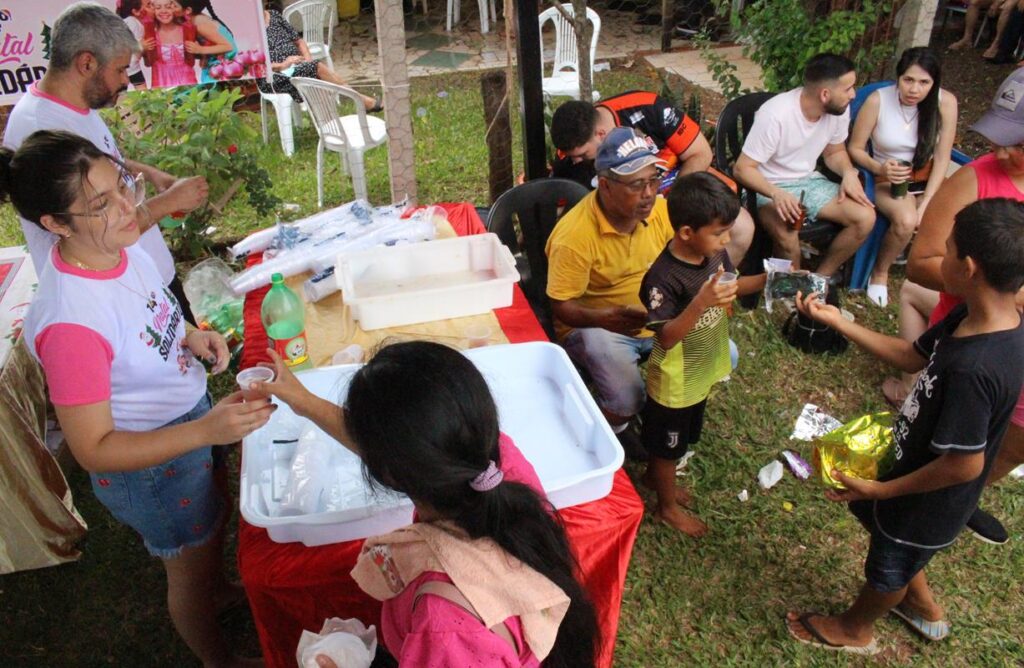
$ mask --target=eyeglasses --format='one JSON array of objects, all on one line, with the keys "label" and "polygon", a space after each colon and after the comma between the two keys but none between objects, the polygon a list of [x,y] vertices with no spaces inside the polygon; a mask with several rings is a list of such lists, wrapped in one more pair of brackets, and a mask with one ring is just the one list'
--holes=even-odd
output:
[{"label": "eyeglasses", "polygon": [[642,179],[629,181],[608,177],[610,180],[620,184],[633,193],[640,193],[650,188],[656,191],[660,188],[664,177],[660,174],[649,179]]},{"label": "eyeglasses", "polygon": [[97,212],[60,212],[54,215],[67,215],[85,217],[95,217],[102,218],[105,225],[109,225],[109,220],[117,218],[119,206],[122,212],[126,204],[133,209],[143,203],[146,198],[145,177],[141,172],[133,176],[126,172],[122,171],[120,176],[119,183],[116,193],[116,198],[108,196],[108,203]]}]

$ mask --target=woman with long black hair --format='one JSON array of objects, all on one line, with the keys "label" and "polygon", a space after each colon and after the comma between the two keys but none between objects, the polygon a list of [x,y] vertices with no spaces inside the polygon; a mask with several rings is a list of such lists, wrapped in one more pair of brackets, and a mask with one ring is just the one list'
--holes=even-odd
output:
[{"label": "woman with long black hair", "polygon": [[576,567],[565,532],[545,499],[535,472],[508,437],[499,431],[497,409],[483,376],[462,353],[433,342],[407,342],[386,346],[353,376],[343,407],[309,393],[271,350],[277,374],[275,382],[254,384],[255,389],[275,395],[361,457],[370,484],[409,495],[415,505],[418,520],[405,529],[367,539],[352,575],[361,588],[383,602],[381,634],[385,645],[402,666],[535,666],[583,668],[594,664],[598,633],[593,609],[575,576]]},{"label": "woman with long black hair", "polygon": [[218,17],[210,0],[179,0],[184,10],[188,12],[196,28],[198,38],[196,42],[185,43],[188,53],[201,57],[202,66],[200,82],[209,83],[217,81],[210,74],[210,69],[224,60],[233,59],[237,53],[237,46],[232,32],[225,22]]},{"label": "woman with long black hair", "polygon": [[[890,220],[890,227],[883,241],[869,280],[868,297],[874,303],[884,307],[888,302],[887,282],[890,267],[909,242],[926,208],[945,178],[956,130],[957,100],[953,94],[941,88],[941,68],[935,53],[926,47],[916,47],[904,51],[896,67],[897,83],[873,92],[865,101],[852,128],[848,149],[854,162],[876,175],[875,205]],[[908,181],[919,184],[919,196],[893,197],[891,185]],[[874,155],[868,153],[867,144],[870,139]]]}]

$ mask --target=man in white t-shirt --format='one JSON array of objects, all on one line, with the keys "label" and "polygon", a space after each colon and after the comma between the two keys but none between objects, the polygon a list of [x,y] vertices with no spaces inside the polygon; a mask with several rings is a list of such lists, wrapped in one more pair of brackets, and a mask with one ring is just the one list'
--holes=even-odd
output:
[{"label": "man in white t-shirt", "polygon": [[[132,175],[142,173],[150,189],[157,191],[138,208],[138,223],[143,233],[138,243],[153,259],[166,283],[181,303],[188,319],[192,319],[180,282],[176,276],[174,261],[156,223],[170,213],[191,211],[205,202],[208,192],[207,180],[200,176],[178,179],[160,170],[122,156],[108,128],[96,110],[114,105],[118,96],[128,85],[127,70],[133,57],[141,48],[131,31],[115,13],[95,3],[80,2],[68,6],[55,21],[51,31],[51,56],[47,73],[19,101],[10,114],[3,140],[5,146],[15,149],[29,136],[40,130],[65,130],[87,138],[101,150],[123,160]],[[56,236],[29,221],[22,219],[21,224],[37,273],[41,273]]]},{"label": "man in white t-shirt", "polygon": [[[794,267],[799,267],[801,257],[798,235],[805,211],[808,225],[824,220],[839,224],[844,228],[833,241],[816,271],[831,277],[845,261],[855,253],[870,231],[875,221],[875,211],[860,182],[857,168],[853,166],[845,147],[850,122],[848,108],[855,95],[856,74],[853,63],[843,55],[817,54],[805,66],[803,87],[780,94],[764,103],[758,111],[734,170],[737,181],[757,193],[758,219],[775,241],[777,255],[793,260]],[[842,184],[835,184],[815,169],[820,156],[829,169],[842,177]]]}]

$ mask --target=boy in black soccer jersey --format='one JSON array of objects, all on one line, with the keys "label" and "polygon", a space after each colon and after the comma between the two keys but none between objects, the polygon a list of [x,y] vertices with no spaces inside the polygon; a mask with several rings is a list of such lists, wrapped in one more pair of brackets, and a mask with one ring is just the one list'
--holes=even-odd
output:
[{"label": "boy in black soccer jersey", "polygon": [[690,505],[689,491],[676,485],[675,464],[700,437],[706,400],[712,385],[730,372],[730,362],[727,309],[737,295],[749,294],[764,287],[765,276],[742,277],[738,281],[720,282],[724,272],[735,272],[726,250],[739,207],[737,195],[722,181],[703,171],[678,178],[667,196],[669,219],[675,234],[647,272],[641,284],[640,299],[648,308],[649,327],[656,332],[647,370],[647,398],[642,415],[642,440],[650,456],[643,482],[657,492],[658,501],[657,516],[668,525],[697,538],[708,530],[701,520],[679,507]]},{"label": "boy in black soccer jersey", "polygon": [[958,213],[941,268],[945,291],[963,298],[964,302],[912,344],[847,322],[835,307],[823,305],[814,294],[797,301],[800,311],[836,329],[879,358],[909,373],[923,370],[893,427],[896,461],[893,470],[878,481],[852,479],[835,470],[832,474],[846,486],[846,490],[825,492],[828,499],[846,502],[871,535],[865,566],[866,583],[851,608],[836,616],[787,613],[788,632],[801,642],[862,654],[873,654],[879,649],[873,635],[874,622],[890,610],[929,640],[941,640],[950,632],[942,609],[935,601],[922,570],[937,551],[953,543],[976,507],[988,473],[1015,406],[1024,377],[1024,331],[1014,298],[1024,282],[1024,204],[1008,199],[988,199],[975,202]]}]

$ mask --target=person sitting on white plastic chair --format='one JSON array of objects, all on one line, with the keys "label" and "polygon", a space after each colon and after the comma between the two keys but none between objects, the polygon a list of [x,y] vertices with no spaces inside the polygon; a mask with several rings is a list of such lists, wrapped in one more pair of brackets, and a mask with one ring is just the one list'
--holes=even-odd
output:
[{"label": "person sitting on white plastic chair", "polygon": [[[294,76],[312,78],[341,85],[349,85],[324,62],[314,60],[306,43],[294,28],[282,17],[280,0],[266,0],[263,4],[271,67],[274,74],[271,80],[258,78],[257,83],[259,90],[265,94],[289,94],[297,102],[302,103],[302,98],[289,79]],[[362,95],[366,111],[377,112],[384,110],[381,99]]]}]

